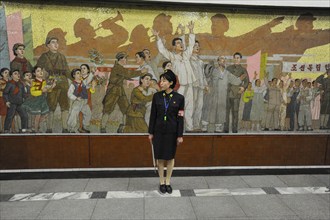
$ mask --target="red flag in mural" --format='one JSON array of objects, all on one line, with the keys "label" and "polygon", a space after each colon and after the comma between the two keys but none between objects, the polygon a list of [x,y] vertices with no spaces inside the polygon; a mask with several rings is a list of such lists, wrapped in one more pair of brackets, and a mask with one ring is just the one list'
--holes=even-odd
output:
[{"label": "red flag in mural", "polygon": [[8,44],[9,50],[10,60],[13,60],[15,57],[12,51],[12,48],[15,43],[23,43],[23,36],[22,17],[21,12],[17,12],[7,16],[6,20],[7,28]]},{"label": "red flag in mural", "polygon": [[248,57],[247,60],[247,69],[249,76],[250,79],[253,79],[254,77],[255,71],[257,74],[257,78],[259,78],[260,74],[261,55],[261,51],[258,51],[257,53],[253,55]]},{"label": "red flag in mural", "polygon": [[7,29],[6,22],[5,9],[3,5],[1,5],[0,8],[0,66],[1,68],[5,67],[9,68],[10,65],[9,60],[9,51],[8,46]]}]

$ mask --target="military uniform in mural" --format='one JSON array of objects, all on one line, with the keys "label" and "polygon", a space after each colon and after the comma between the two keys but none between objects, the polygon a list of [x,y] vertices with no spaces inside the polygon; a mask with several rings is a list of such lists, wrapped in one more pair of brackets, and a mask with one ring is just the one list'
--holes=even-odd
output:
[{"label": "military uniform in mural", "polygon": [[124,68],[126,61],[127,54],[123,52],[119,52],[116,56],[117,59],[111,72],[107,89],[106,94],[102,102],[103,104],[103,113],[101,125],[101,133],[106,133],[106,123],[108,122],[109,116],[114,110],[116,103],[118,105],[122,114],[126,114],[129,104],[123,85],[124,80],[128,80],[136,77],[144,75],[144,71],[135,71]]},{"label": "military uniform in mural", "polygon": [[127,110],[129,103],[124,90],[123,83],[124,79],[128,80],[134,77],[142,76],[144,74],[140,71],[133,71],[125,68],[121,65],[117,63],[115,63],[113,68],[111,72],[108,86],[105,97],[104,96],[103,103],[104,107],[103,112],[106,113],[110,114],[112,113],[114,109],[116,104],[118,104],[121,112],[125,115]]},{"label": "military uniform in mural", "polygon": [[140,87],[137,87],[133,89],[131,96],[131,104],[128,108],[127,113],[127,118],[126,125],[124,131],[124,132],[131,133],[144,133],[148,132],[148,128],[147,123],[146,123],[144,118],[146,113],[146,103],[152,101],[153,94],[146,96],[143,93],[139,88]]},{"label": "military uniform in mural", "polygon": [[[63,128],[62,132],[67,132],[67,123],[69,107],[69,100],[67,94],[69,87],[68,78],[70,77],[70,73],[67,62],[66,57],[62,54],[56,51],[56,53],[50,50],[47,52],[42,54],[38,60],[37,65],[45,69],[48,74],[47,80],[56,80],[56,85],[47,95],[47,102],[50,110],[50,114],[48,118],[47,128],[47,132],[52,132],[53,118],[53,114],[56,108],[58,103],[59,103],[61,109],[62,115],[61,114],[62,120],[62,128]],[[46,45],[52,44],[52,41],[55,40],[57,45],[57,38],[50,37],[46,39]]]},{"label": "military uniform in mural", "polygon": [[246,74],[246,78],[241,81],[243,82],[239,85],[234,85],[230,84],[228,87],[227,95],[226,116],[226,121],[224,130],[225,132],[229,132],[229,126],[230,110],[232,113],[232,130],[235,134],[236,133],[238,128],[238,116],[239,106],[241,95],[239,92],[241,86],[242,87],[247,88],[249,80],[247,71],[243,66],[239,65],[232,65],[228,67],[227,66],[227,70],[234,75],[234,76],[239,77],[245,74]]}]

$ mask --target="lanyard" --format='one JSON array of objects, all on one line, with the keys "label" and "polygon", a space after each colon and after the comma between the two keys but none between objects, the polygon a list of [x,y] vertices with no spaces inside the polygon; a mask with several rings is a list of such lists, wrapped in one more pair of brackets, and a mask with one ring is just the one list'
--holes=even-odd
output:
[{"label": "lanyard", "polygon": [[170,94],[170,97],[168,101],[166,99],[166,95],[167,94],[163,93],[164,102],[165,110],[164,117],[164,121],[167,121],[167,112],[171,99],[173,96],[173,94]]}]

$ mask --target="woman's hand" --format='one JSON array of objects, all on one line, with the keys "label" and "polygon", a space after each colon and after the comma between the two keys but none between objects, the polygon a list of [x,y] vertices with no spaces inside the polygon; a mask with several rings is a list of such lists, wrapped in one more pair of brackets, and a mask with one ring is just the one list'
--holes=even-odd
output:
[{"label": "woman's hand", "polygon": [[149,134],[148,138],[150,142],[151,141],[153,140],[153,134]]},{"label": "woman's hand", "polygon": [[183,137],[178,137],[177,140],[177,144],[179,145],[183,143]]}]

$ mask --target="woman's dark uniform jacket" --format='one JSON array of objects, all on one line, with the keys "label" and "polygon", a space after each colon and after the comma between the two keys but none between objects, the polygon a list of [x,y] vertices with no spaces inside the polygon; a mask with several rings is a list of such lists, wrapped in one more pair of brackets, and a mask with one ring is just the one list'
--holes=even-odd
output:
[{"label": "woman's dark uniform jacket", "polygon": [[[149,134],[154,134],[153,142],[155,155],[155,159],[160,159],[169,160],[174,158],[176,150],[177,142],[177,137],[182,137],[183,135],[184,119],[183,115],[184,105],[184,96],[178,93],[173,91],[169,94],[167,94],[163,91],[154,94],[152,103],[150,119],[149,124]],[[164,120],[165,112],[165,107],[164,98],[170,101],[166,115],[166,120]],[[171,93],[173,96],[170,98]]]}]

